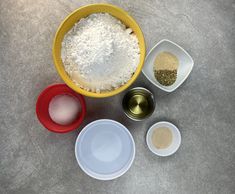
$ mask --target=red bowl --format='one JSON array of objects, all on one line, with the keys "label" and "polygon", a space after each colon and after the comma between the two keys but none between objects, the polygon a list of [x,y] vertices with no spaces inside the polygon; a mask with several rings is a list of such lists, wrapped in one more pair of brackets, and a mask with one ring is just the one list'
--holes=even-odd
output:
[{"label": "red bowl", "polygon": [[[65,84],[53,84],[55,85],[51,85],[44,89],[38,97],[36,105],[36,112],[38,119],[44,127],[53,132],[60,133],[64,133],[69,132],[78,128],[81,124],[84,119],[86,112],[86,108],[85,101],[83,96],[75,92],[71,89]],[[54,122],[51,118],[48,111],[49,104],[52,98],[58,95],[64,95],[62,94],[70,95],[74,97],[79,100],[81,107],[81,111],[73,122],[67,125],[61,125]]]}]

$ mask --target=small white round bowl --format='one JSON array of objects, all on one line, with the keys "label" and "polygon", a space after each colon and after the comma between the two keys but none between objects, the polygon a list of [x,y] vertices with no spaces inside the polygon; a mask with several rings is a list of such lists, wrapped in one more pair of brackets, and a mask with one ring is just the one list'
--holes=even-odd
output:
[{"label": "small white round bowl", "polygon": [[76,141],[75,148],[75,155],[78,163],[82,170],[88,175],[96,179],[103,180],[111,180],[119,177],[129,170],[134,160],[135,156],[135,144],[132,136],[126,127],[119,123],[113,120],[105,119],[101,119],[93,122],[84,127],[78,136]]},{"label": "small white round bowl", "polygon": [[[150,150],[150,151],[159,156],[169,156],[173,154],[177,151],[180,146],[181,142],[181,136],[180,132],[176,126],[169,122],[165,121],[161,121],[161,122],[156,123],[150,127],[148,131],[146,136],[146,140],[148,147]],[[158,149],[154,146],[152,142],[152,138],[151,138],[153,134],[155,128],[166,127],[170,129],[172,133],[172,142],[170,146],[164,149]]]}]

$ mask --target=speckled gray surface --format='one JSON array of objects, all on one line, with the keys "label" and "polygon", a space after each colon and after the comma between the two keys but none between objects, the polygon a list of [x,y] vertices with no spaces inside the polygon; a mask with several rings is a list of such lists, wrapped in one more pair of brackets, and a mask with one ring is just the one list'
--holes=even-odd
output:
[{"label": "speckled gray surface", "polygon": [[[91,121],[101,118],[111,118],[121,122],[129,128],[136,142],[136,157],[132,167],[124,176],[115,180],[104,182],[92,179],[83,173],[77,164],[74,155],[74,143],[80,129],[68,134],[56,134],[48,132],[40,125],[35,116],[35,102],[38,95],[43,88],[52,83],[61,81],[54,68],[51,53],[52,40],[58,26],[64,17],[73,10],[83,5],[100,1],[60,0],[6,0],[0,0],[0,123],[0,193],[18,193],[22,194],[47,193],[116,194],[137,194],[176,193],[183,194],[192,193],[231,194],[235,192],[235,96],[235,0],[211,0],[145,1],[106,1],[120,6],[129,12],[139,23],[144,33],[148,50],[161,39],[166,38],[176,42],[187,50],[194,59],[195,65],[191,75],[183,85],[171,94],[162,93],[152,85],[141,75],[134,86],[145,86],[155,93],[157,105],[153,116],[143,122],[133,122],[126,118],[120,108],[120,102],[123,94],[110,98],[97,100],[86,98],[88,109],[88,114],[83,126]],[[155,122],[162,120],[171,121],[178,126],[182,134],[182,145],[175,155],[165,158],[156,157],[146,148],[145,137],[147,128]]]}]

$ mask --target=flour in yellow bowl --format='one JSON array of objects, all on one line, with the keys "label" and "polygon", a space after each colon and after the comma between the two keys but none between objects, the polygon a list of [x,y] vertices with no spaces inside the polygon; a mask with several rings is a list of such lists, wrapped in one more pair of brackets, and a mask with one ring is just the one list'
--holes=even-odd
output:
[{"label": "flour in yellow bowl", "polygon": [[[53,55],[54,63],[58,73],[67,85],[75,91],[84,95],[87,96],[99,98],[107,97],[115,95],[123,91],[129,87],[137,78],[141,71],[144,63],[145,55],[145,43],[143,34],[139,26],[136,22],[128,13],[116,6],[108,4],[92,4],[80,8],[76,10],[67,17],[62,23],[58,29],[54,39],[53,48]],[[61,53],[62,43],[65,35],[73,28],[74,24],[78,22],[83,18],[85,18],[94,13],[107,13],[111,15],[121,21],[127,28],[131,28],[136,36],[138,40],[139,52],[139,62],[131,78],[125,83],[119,87],[118,86],[112,90],[103,91],[99,93],[95,91],[88,91],[77,84],[72,80],[70,75],[66,71],[61,57]],[[82,49],[84,48],[79,48]]]},{"label": "flour in yellow bowl", "polygon": [[89,15],[88,17],[82,19],[66,34],[62,43],[62,60],[66,71],[74,82],[75,84],[88,91],[97,92],[97,93],[114,90],[114,89],[118,88],[127,82],[135,72],[140,60],[140,51],[137,38],[132,29],[127,27],[119,20],[107,13],[97,13]]}]

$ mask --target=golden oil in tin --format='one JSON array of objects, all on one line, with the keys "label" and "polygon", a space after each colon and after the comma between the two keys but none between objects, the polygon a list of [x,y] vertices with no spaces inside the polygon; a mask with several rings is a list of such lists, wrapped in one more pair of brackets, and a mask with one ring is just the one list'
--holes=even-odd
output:
[{"label": "golden oil in tin", "polygon": [[139,87],[131,89],[127,92],[123,99],[123,103],[122,103],[125,114],[130,118],[134,120],[141,120],[151,115],[154,110],[154,106],[155,107],[153,94],[148,90],[144,88],[140,87]]}]

